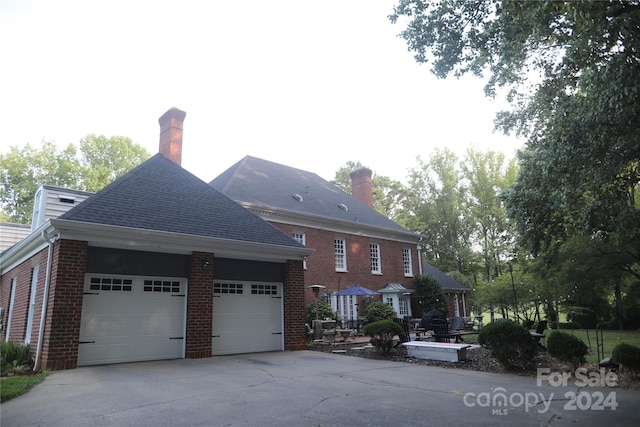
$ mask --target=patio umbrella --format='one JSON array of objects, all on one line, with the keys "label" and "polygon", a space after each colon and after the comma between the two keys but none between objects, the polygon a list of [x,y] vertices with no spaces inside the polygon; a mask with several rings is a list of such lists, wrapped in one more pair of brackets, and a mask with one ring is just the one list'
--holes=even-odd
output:
[{"label": "patio umbrella", "polygon": [[[346,289],[336,293],[337,296],[355,296],[356,298],[359,296],[366,296],[377,295],[380,293],[361,286],[357,284],[354,284]],[[356,327],[359,333],[360,328],[360,324],[356,320]],[[354,319],[349,319],[352,320]]]},{"label": "patio umbrella", "polygon": [[340,291],[335,295],[340,296],[356,296],[363,295],[361,296],[368,295],[378,295],[379,292],[368,289],[356,284],[351,286],[344,290]]}]

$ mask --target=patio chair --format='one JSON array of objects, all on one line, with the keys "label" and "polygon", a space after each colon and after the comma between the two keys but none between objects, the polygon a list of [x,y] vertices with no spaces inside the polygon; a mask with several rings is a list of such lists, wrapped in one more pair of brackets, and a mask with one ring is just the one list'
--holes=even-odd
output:
[{"label": "patio chair", "polygon": [[436,342],[449,342],[450,338],[455,338],[456,336],[451,334],[448,322],[444,319],[432,319],[430,325],[433,331],[432,336],[435,338]]},{"label": "patio chair", "polygon": [[546,349],[543,344],[540,343],[541,339],[545,337],[544,332],[546,330],[548,322],[545,320],[541,320],[538,324],[535,332],[530,332],[531,335],[535,341],[538,347],[542,349]]}]

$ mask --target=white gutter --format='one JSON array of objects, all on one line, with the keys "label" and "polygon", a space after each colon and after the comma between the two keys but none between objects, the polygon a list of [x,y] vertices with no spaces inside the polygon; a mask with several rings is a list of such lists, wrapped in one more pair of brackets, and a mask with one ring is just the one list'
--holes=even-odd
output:
[{"label": "white gutter", "polygon": [[53,248],[54,244],[60,237],[59,233],[52,236],[47,235],[46,231],[42,230],[41,237],[48,245],[48,251],[46,271],[43,300],[42,309],[39,326],[38,338],[35,359],[33,371],[38,371],[42,346],[44,334],[45,320],[47,312],[51,274],[53,254]]}]

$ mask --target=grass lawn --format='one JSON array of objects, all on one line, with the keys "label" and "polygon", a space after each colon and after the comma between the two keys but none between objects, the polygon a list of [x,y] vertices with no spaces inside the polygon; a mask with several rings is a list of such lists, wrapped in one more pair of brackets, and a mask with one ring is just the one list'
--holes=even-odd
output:
[{"label": "grass lawn", "polygon": [[[636,347],[640,347],[640,331],[635,331],[602,330],[602,338],[601,358],[611,357],[612,350],[617,345],[623,342]],[[574,335],[584,342],[588,347],[590,351],[586,358],[588,363],[598,363],[598,359],[597,344],[595,330],[591,329],[577,329],[573,330],[569,329],[561,329],[560,331]],[[464,335],[464,341],[477,342],[478,338],[477,334]],[[544,334],[548,336],[553,330],[547,329]],[[604,350],[604,357],[602,355]]]},{"label": "grass lawn", "polygon": [[[623,342],[636,347],[640,347],[640,332],[635,331],[602,330],[602,340],[601,357],[611,357],[611,353],[615,346]],[[587,362],[593,363],[598,362],[598,353],[597,348],[596,333],[594,329],[588,330],[584,329],[568,330],[562,330],[562,332],[573,334],[584,342],[589,347],[590,352],[587,356]],[[602,350],[604,350],[604,356],[602,356]]]},{"label": "grass lawn", "polygon": [[0,402],[4,402],[8,400],[24,394],[36,385],[42,382],[51,371],[47,371],[34,375],[21,375],[9,377],[3,377],[0,381]]}]

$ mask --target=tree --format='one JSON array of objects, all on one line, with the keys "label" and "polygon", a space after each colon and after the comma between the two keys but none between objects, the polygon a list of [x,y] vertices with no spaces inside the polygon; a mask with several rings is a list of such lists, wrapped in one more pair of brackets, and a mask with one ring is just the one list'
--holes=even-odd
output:
[{"label": "tree", "polygon": [[428,275],[419,275],[415,277],[414,282],[416,290],[416,296],[423,313],[435,308],[439,310],[446,315],[448,311],[448,306],[447,299],[440,285],[436,279]]},{"label": "tree", "polygon": [[628,255],[626,264],[617,267],[629,277],[638,277],[640,238],[640,202],[636,195],[640,187],[640,81],[640,0],[628,0],[562,2],[482,1],[442,0],[438,1],[400,0],[390,18],[392,23],[407,18],[407,27],[401,34],[419,62],[431,62],[431,70],[437,77],[458,76],[469,73],[479,76],[489,75],[485,93],[491,97],[504,92],[513,109],[497,115],[496,126],[506,132],[513,132],[527,139],[526,147],[520,155],[520,170],[514,185],[503,195],[510,216],[514,220],[522,243],[535,255],[554,256],[558,254],[557,246],[576,236],[595,239],[610,246],[612,251]]},{"label": "tree", "polygon": [[471,249],[470,236],[472,231],[465,212],[466,189],[461,185],[461,179],[458,163],[458,158],[451,150],[435,150],[428,162],[417,159],[418,165],[410,170],[409,178],[410,200],[408,204],[407,214],[414,216],[412,220],[405,219],[405,223],[411,223],[414,231],[419,232],[424,238],[422,243],[424,255],[427,261],[444,271],[456,271],[466,272],[466,268],[471,262]]},{"label": "tree", "polygon": [[72,144],[59,151],[53,142],[43,141],[41,147],[37,148],[28,144],[22,148],[12,146],[7,154],[0,155],[0,164],[2,171],[0,186],[0,205],[3,213],[10,222],[29,223],[32,215],[33,199],[38,186],[42,184],[64,187],[93,192],[97,191],[145,160],[151,155],[143,148],[133,143],[129,138],[121,137],[107,138],[103,136],[89,135],[81,141],[79,149]]},{"label": "tree", "polygon": [[[619,0],[594,2],[438,1],[400,0],[391,17],[393,23],[405,16],[410,20],[402,34],[419,62],[432,62],[432,71],[439,77],[472,73],[479,76],[490,74],[485,92],[494,97],[498,90],[505,90],[513,111],[501,113],[497,119],[498,126],[507,132],[514,131],[528,138],[516,190],[507,199],[525,237],[535,251],[540,240],[545,241],[555,235],[563,236],[564,220],[570,217],[575,226],[585,232],[604,229],[631,230],[639,234],[638,202],[635,197],[640,179],[640,81],[640,2]],[[547,197],[537,196],[535,202],[522,199],[522,193],[546,191]]]},{"label": "tree", "polygon": [[[373,208],[380,213],[394,220],[398,220],[402,215],[407,196],[407,189],[401,182],[389,179],[389,177],[377,175],[374,173],[372,179],[373,203]],[[337,171],[334,178],[331,182],[339,187],[347,193],[352,194],[350,174],[354,171],[363,167],[361,162],[349,161]]]},{"label": "tree", "polygon": [[485,270],[485,280],[491,282],[493,277],[499,274],[500,259],[511,259],[516,251],[515,235],[500,196],[514,181],[517,171],[517,165],[515,159],[507,163],[504,154],[493,151],[482,152],[469,148],[462,166],[462,176],[466,177],[467,192],[466,203],[471,219],[475,224],[474,231],[476,244],[481,244]]}]

